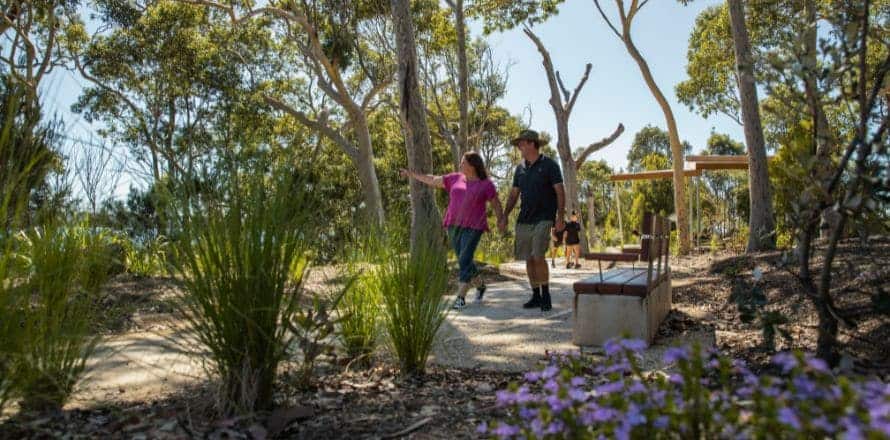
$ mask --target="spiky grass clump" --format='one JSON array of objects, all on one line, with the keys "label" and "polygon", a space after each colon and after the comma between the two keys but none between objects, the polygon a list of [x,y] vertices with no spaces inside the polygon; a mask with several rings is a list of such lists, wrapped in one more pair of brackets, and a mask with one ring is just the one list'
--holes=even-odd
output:
[{"label": "spiky grass clump", "polygon": [[272,407],[272,396],[279,365],[290,357],[290,348],[296,345],[294,329],[301,309],[300,287],[307,270],[307,243],[313,236],[313,210],[305,183],[300,181],[292,169],[264,172],[268,166],[228,172],[222,180],[219,200],[207,202],[198,197],[181,197],[177,211],[183,232],[172,245],[175,274],[183,280],[186,292],[179,306],[201,346],[210,353],[209,369],[221,380],[220,407],[226,413],[243,413]]},{"label": "spiky grass clump", "polygon": [[97,316],[96,301],[97,293],[106,280],[110,261],[105,238],[84,226],[64,227],[48,226],[19,233],[18,255],[23,272],[18,274],[16,286],[9,290],[14,298],[13,308],[17,311],[19,329],[26,337],[21,340],[12,359],[13,369],[12,373],[15,392],[22,398],[21,407],[27,410],[52,410],[61,408],[73,392],[76,384],[83,376],[87,361],[101,338],[93,332],[92,325]]},{"label": "spiky grass clump", "polygon": [[406,375],[421,374],[425,372],[426,364],[438,331],[447,314],[447,306],[443,294],[447,288],[448,274],[446,249],[434,237],[419,240],[413,252],[404,252],[396,247],[381,247],[371,278],[374,285],[379,291],[382,298],[385,326],[389,340],[399,360],[401,372]]}]

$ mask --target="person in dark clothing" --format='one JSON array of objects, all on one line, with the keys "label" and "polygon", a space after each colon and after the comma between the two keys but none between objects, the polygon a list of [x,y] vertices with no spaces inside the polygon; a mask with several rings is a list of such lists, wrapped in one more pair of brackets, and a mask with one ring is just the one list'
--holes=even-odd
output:
[{"label": "person in dark clothing", "polygon": [[534,130],[524,130],[511,143],[520,150],[523,160],[515,169],[513,185],[506,204],[505,216],[508,216],[518,201],[522,201],[516,226],[515,243],[515,257],[519,260],[525,260],[528,278],[533,292],[531,300],[524,304],[523,308],[533,308],[540,307],[542,311],[548,311],[552,309],[549,287],[549,271],[546,260],[546,255],[551,239],[551,226],[558,231],[564,230],[565,196],[561,171],[555,161],[540,153],[540,147],[545,144]]},{"label": "person in dark clothing", "polygon": [[[572,211],[570,221],[566,223],[564,234],[566,266],[567,270],[573,267],[577,269],[581,267],[579,262],[580,252],[580,234],[581,226],[578,220],[577,212]],[[574,264],[572,264],[572,257],[574,257]]]}]

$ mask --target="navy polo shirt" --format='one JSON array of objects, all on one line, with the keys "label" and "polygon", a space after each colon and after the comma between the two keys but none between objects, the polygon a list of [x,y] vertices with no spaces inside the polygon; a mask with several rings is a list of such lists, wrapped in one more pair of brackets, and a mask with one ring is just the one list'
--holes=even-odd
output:
[{"label": "navy polo shirt", "polygon": [[519,189],[521,202],[518,223],[527,224],[533,224],[543,221],[555,221],[557,210],[557,198],[554,185],[563,183],[561,172],[556,162],[544,155],[540,155],[536,161],[530,164],[524,160],[516,168],[513,180],[513,186]]}]

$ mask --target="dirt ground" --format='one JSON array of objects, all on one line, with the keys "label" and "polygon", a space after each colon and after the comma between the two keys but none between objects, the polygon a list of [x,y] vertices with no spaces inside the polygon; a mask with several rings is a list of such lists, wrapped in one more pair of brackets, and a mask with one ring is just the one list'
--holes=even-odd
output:
[{"label": "dirt ground", "polygon": [[[452,368],[433,365],[422,379],[400,378],[390,357],[384,351],[371,370],[356,370],[335,362],[320,364],[315,388],[308,390],[290,389],[286,375],[276,398],[277,412],[235,419],[220,418],[214,410],[214,384],[207,382],[200,362],[167,377],[155,377],[144,386],[114,387],[114,379],[145,368],[138,354],[103,370],[93,372],[63,412],[52,414],[16,414],[0,418],[0,438],[220,438],[419,438],[476,438],[475,425],[500,414],[494,404],[495,391],[518,379],[521,373],[478,368]],[[785,268],[781,251],[750,256],[703,254],[672,261],[674,285],[672,311],[659,330],[658,341],[704,331],[713,331],[717,348],[727,355],[745,359],[757,369],[768,369],[771,352],[764,348],[761,328],[756,323],[743,323],[735,299],[752,289],[755,269],[763,274],[760,284],[768,300],[764,310],[779,312],[788,317],[788,323],[779,326],[791,339],[776,338],[776,349],[795,348],[811,350],[815,347],[817,318],[811,303],[803,297],[795,267]],[[857,242],[845,242],[841,247],[833,276],[838,308],[850,316],[857,326],[841,328],[845,369],[890,380],[890,319],[874,312],[871,301],[884,295],[890,282],[890,239],[880,238],[864,246]],[[132,344],[141,344],[161,368],[190,353],[174,342],[181,337],[182,324],[172,312],[171,298],[179,293],[170,279],[137,279],[123,275],[105,290],[106,319],[97,323],[97,330],[109,336],[103,344],[105,357],[132,352]],[[307,286],[320,292],[337,283],[336,267],[315,271]],[[488,268],[495,282],[509,280],[510,276],[496,275]]]}]

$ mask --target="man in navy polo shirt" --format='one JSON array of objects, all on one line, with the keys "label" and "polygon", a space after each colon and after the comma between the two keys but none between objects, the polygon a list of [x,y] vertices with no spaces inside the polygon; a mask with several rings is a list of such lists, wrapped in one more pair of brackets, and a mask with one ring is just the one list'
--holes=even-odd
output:
[{"label": "man in navy polo shirt", "polygon": [[532,130],[524,130],[511,143],[520,149],[523,159],[515,170],[512,188],[506,204],[505,217],[509,215],[519,199],[521,203],[516,227],[515,254],[516,259],[526,261],[527,275],[533,292],[531,300],[524,304],[523,308],[533,308],[540,307],[542,311],[548,311],[552,309],[549,287],[549,269],[546,262],[546,255],[549,245],[551,227],[555,226],[557,233],[561,234],[564,229],[564,203],[565,199],[562,175],[556,162],[540,153],[540,147],[546,143],[540,139],[538,133]]}]

